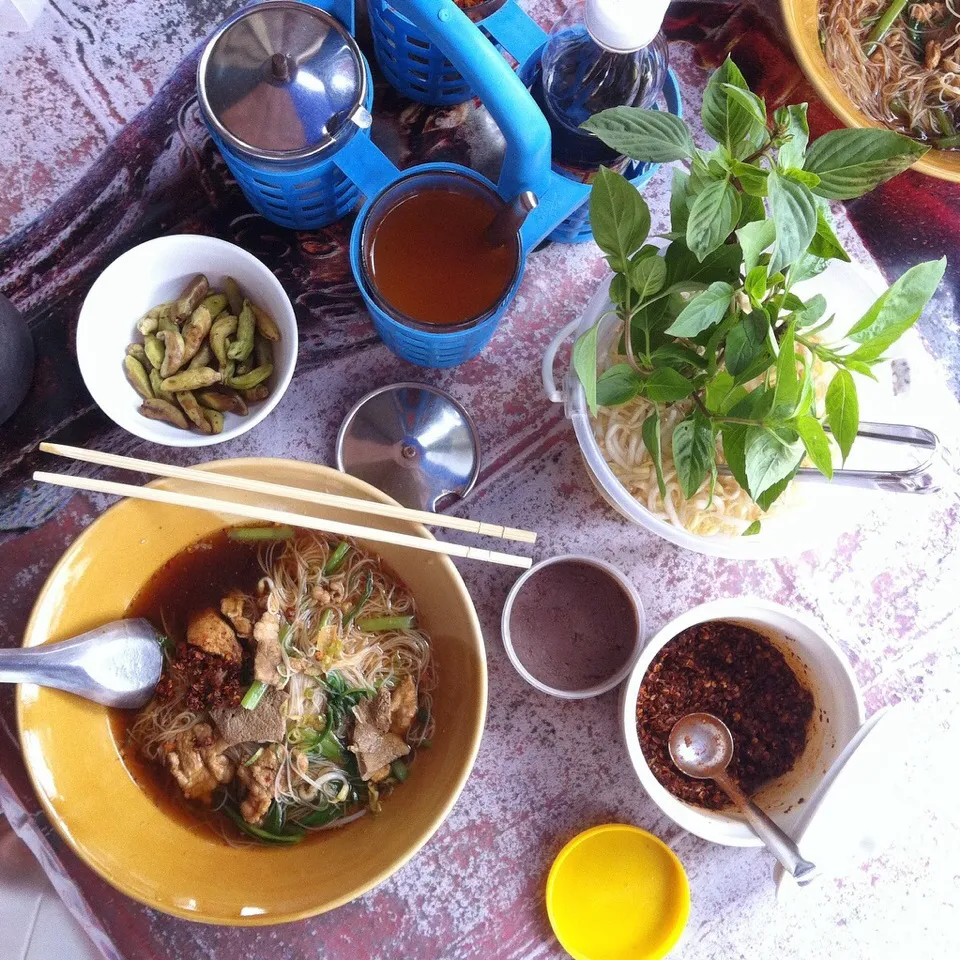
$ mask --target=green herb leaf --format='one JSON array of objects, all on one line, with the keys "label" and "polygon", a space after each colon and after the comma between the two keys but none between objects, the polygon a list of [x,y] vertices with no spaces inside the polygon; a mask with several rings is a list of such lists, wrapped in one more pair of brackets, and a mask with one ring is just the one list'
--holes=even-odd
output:
[{"label": "green herb leaf", "polygon": [[861,196],[909,167],[930,149],[913,139],[891,131],[877,128],[831,130],[819,138],[808,149],[804,167],[820,176],[821,182],[814,190],[818,195],[830,199],[851,199]]},{"label": "green herb leaf", "polygon": [[833,467],[829,441],[823,427],[817,419],[811,416],[802,416],[797,418],[794,425],[802,440],[808,456],[818,470],[830,480],[833,475]]},{"label": "green herb leaf", "polygon": [[677,117],[666,111],[622,106],[604,110],[594,115],[582,124],[581,128],[595,135],[611,148],[635,160],[651,163],[662,163],[692,158],[694,145],[686,124]]},{"label": "green herb leaf", "polygon": [[722,90],[726,93],[728,100],[728,107],[730,101],[740,106],[756,123],[751,125],[751,129],[758,124],[766,129],[766,105],[761,98],[747,89],[743,88],[732,83],[723,83]]},{"label": "green herb leaf", "polygon": [[737,224],[738,228],[754,222],[766,220],[767,215],[763,199],[758,196],[754,196],[748,193],[741,194],[741,214]]},{"label": "green herb leaf", "polygon": [[669,343],[658,347],[651,355],[651,362],[656,366],[670,366],[677,370],[687,367],[693,367],[701,370],[706,368],[707,362],[701,355],[694,350],[679,343]]},{"label": "green herb leaf", "polygon": [[720,370],[706,386],[704,403],[708,411],[716,415],[725,415],[734,406],[747,396],[747,390],[742,386],[736,384],[731,374],[725,370]]},{"label": "green herb leaf", "polygon": [[785,128],[787,138],[780,147],[778,153],[778,161],[781,166],[787,168],[800,168],[804,166],[805,153],[809,138],[809,128],[807,120],[807,104],[803,103],[780,108],[775,111],[774,120],[777,125]]},{"label": "green herb leaf", "polygon": [[578,338],[574,346],[572,356],[574,367],[583,386],[587,403],[591,412],[595,417],[597,410],[597,351],[598,325],[595,324]]},{"label": "green herb leaf", "polygon": [[736,177],[745,193],[757,198],[766,196],[768,192],[767,181],[768,173],[766,169],[734,160],[729,171]]},{"label": "green herb leaf", "polygon": [[848,371],[841,369],[834,376],[827,390],[825,401],[827,419],[845,462],[853,445],[859,425],[859,409],[855,381]]},{"label": "green herb leaf", "polygon": [[687,246],[701,262],[712,252],[724,243],[737,224],[741,209],[740,194],[728,181],[718,181],[706,187],[695,199],[691,205],[687,225],[686,242]]},{"label": "green herb leaf", "polygon": [[631,263],[629,273],[632,287],[639,294],[641,302],[659,293],[666,283],[667,269],[664,259],[658,256],[648,256],[636,262]]},{"label": "green herb leaf", "polygon": [[740,322],[729,333],[726,340],[724,357],[727,370],[739,383],[743,374],[750,369],[766,351],[768,319],[764,312],[759,310],[742,317]]},{"label": "green herb leaf", "polygon": [[867,361],[879,358],[901,335],[915,323],[940,283],[946,267],[946,258],[935,261],[928,261],[910,268],[885,291],[847,334],[847,338],[863,345],[851,355],[856,360]]},{"label": "green herb leaf", "polygon": [[[828,265],[828,260],[804,252],[789,270],[790,284],[797,284],[816,276],[823,272]],[[783,269],[787,269],[786,264]]]},{"label": "green herb leaf", "polygon": [[748,272],[743,287],[745,292],[750,296],[755,308],[758,308],[766,292],[767,286],[767,267],[763,265],[758,265]]},{"label": "green herb leaf", "polygon": [[711,77],[704,92],[702,115],[704,129],[716,141],[726,146],[735,157],[742,158],[753,152],[766,136],[765,126],[741,101],[732,99],[728,93],[730,85],[747,92],[748,86],[742,74],[729,57]]},{"label": "green herb leaf", "polygon": [[796,474],[799,465],[779,481],[771,486],[756,498],[755,502],[764,512],[768,511],[776,500],[784,493]]},{"label": "green herb leaf", "polygon": [[761,531],[761,524],[759,520],[755,520],[744,530],[741,536],[751,536],[759,534]]},{"label": "green herb leaf", "polygon": [[673,323],[667,328],[666,333],[676,337],[694,337],[718,323],[722,320],[730,306],[733,290],[730,284],[718,281],[710,284],[708,288],[690,300]]},{"label": "green herb leaf", "polygon": [[764,220],[744,225],[735,232],[743,252],[743,261],[745,270],[750,273],[758,264],[760,255],[770,247],[776,241],[776,226],[773,220]]},{"label": "green herb leaf", "polygon": [[694,496],[701,486],[710,468],[710,464],[715,460],[716,452],[713,429],[709,421],[702,417],[698,412],[676,426],[672,436],[673,457],[679,482],[684,496],[688,499]]},{"label": "green herb leaf", "polygon": [[783,429],[757,426],[747,427],[745,442],[745,466],[749,492],[755,501],[766,491],[790,474],[802,460],[804,447],[795,433]]},{"label": "green herb leaf", "polygon": [[808,301],[802,304],[792,313],[790,318],[799,330],[813,325],[823,316],[826,310],[826,301],[822,294],[816,294]]},{"label": "green herb leaf", "polygon": [[779,352],[776,365],[776,378],[773,405],[775,411],[782,406],[792,409],[796,403],[798,398],[800,385],[797,368],[797,359],[795,349],[795,324],[790,323],[780,343]]},{"label": "green herb leaf", "polygon": [[688,216],[690,189],[690,177],[681,170],[675,167],[672,171],[670,206],[671,223],[673,230],[681,235],[685,234]]},{"label": "green herb leaf", "polygon": [[623,404],[634,398],[640,391],[643,385],[643,381],[634,368],[628,364],[616,364],[603,372],[597,379],[596,396],[596,401],[599,406],[614,406]]},{"label": "green herb leaf", "polygon": [[668,247],[664,258],[668,269],[668,283],[672,285],[679,282],[708,284],[715,281],[735,282],[738,276],[742,255],[740,246],[735,244],[724,244],[700,260],[692,253],[683,240],[675,240]]},{"label": "green herb leaf", "polygon": [[684,399],[692,394],[694,390],[694,384],[677,371],[670,367],[665,367],[654,371],[644,384],[644,394],[652,401],[656,403],[670,403]]},{"label": "green herb leaf", "polygon": [[819,184],[820,180],[818,175],[811,172],[796,168],[792,167],[782,170],[782,176],[811,188],[815,187]]},{"label": "green herb leaf", "polygon": [[661,429],[659,411],[655,410],[644,422],[641,430],[642,440],[654,463],[659,491],[662,499],[666,499],[666,489],[662,466]]},{"label": "green herb leaf", "polygon": [[648,236],[651,223],[649,209],[639,192],[627,179],[605,167],[601,167],[594,181],[590,197],[590,217],[595,240],[606,256],[610,266],[616,273],[627,273],[630,256],[640,248]]},{"label": "green herb leaf", "polygon": [[817,205],[813,195],[808,187],[771,171],[768,180],[772,217],[776,225],[776,241],[770,271],[776,272],[796,262],[807,249],[816,231],[817,221]]},{"label": "green herb leaf", "polygon": [[817,228],[808,250],[811,255],[825,260],[836,259],[846,262],[850,262],[850,257],[836,236],[831,223],[823,206],[818,206],[817,217]]}]

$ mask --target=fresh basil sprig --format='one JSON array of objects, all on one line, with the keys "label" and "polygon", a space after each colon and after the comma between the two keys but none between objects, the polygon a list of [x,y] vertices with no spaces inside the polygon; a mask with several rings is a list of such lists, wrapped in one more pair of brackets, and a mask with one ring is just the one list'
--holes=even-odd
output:
[{"label": "fresh basil sprig", "polygon": [[[944,274],[946,259],[922,263],[905,272],[850,329],[834,340],[829,305],[821,294],[801,299],[794,286],[820,273],[831,259],[851,260],[832,228],[827,200],[860,197],[913,164],[928,148],[886,129],[835,130],[810,143],[806,103],[778,108],[769,119],[764,101],[753,93],[730,58],[712,76],[704,94],[702,126],[717,143],[711,151],[699,149],[681,119],[659,111],[619,106],[593,116],[583,126],[613,148],[641,162],[684,161],[685,170],[674,170],[670,200],[671,227],[665,252],[647,243],[651,222],[648,207],[636,189],[620,175],[602,167],[593,186],[590,209],[594,236],[615,275],[609,292],[623,331],[622,350],[627,360],[597,374],[598,329],[609,313],[579,338],[572,357],[592,412],[645,396],[655,407],[642,426],[642,439],[654,461],[662,495],[663,410],[681,402],[688,409],[669,440],[683,496],[691,498],[715,472],[718,439],[727,465],[738,482],[765,511],[783,493],[806,456],[828,478],[834,473],[833,442],[845,462],[857,433],[860,418],[854,374],[870,376],[888,348],[916,322]],[[813,357],[834,369],[822,407],[817,402],[813,379]]]}]

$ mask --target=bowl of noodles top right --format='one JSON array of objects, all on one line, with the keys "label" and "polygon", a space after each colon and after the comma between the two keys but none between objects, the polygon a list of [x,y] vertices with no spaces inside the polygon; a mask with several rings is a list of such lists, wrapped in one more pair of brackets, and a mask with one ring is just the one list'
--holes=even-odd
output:
[{"label": "bowl of noodles top right", "polygon": [[894,0],[781,0],[781,7],[794,52],[804,72],[830,110],[850,128],[887,127],[929,145],[932,149],[912,167],[922,173],[960,183],[960,0],[934,0],[917,4],[908,1],[875,46],[874,35]]}]

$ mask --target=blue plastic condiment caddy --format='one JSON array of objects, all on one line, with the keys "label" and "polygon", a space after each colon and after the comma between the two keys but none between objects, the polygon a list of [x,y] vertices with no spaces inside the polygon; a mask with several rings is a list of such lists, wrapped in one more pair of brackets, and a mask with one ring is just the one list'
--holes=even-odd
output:
[{"label": "blue plastic condiment caddy", "polygon": [[[334,222],[354,208],[358,192],[365,197],[351,235],[350,254],[354,276],[380,337],[400,357],[425,367],[452,367],[476,356],[485,347],[520,286],[527,252],[549,236],[569,242],[589,237],[587,206],[590,187],[552,169],[550,128],[521,78],[534,72],[546,34],[511,0],[482,20],[482,31],[450,0],[391,0],[390,8],[418,29],[436,62],[450,65],[496,120],[507,145],[496,184],[462,165],[431,163],[400,170],[371,142],[369,131],[372,88],[367,65],[353,39],[354,0],[272,0],[238,12],[216,32],[201,59],[198,78],[203,115],[226,161],[254,208],[266,217],[285,226],[310,229]],[[523,191],[532,191],[540,202],[521,227],[517,277],[493,311],[471,325],[449,328],[403,322],[381,309],[365,283],[361,260],[361,238],[368,213],[379,195],[398,180],[448,173],[463,175],[492,188],[505,203]],[[225,126],[244,99],[254,103],[260,121],[256,131],[270,131],[273,114],[294,116],[298,137],[291,150],[265,150],[260,143],[253,149]],[[224,35],[234,24],[246,57],[254,43],[263,62],[243,73],[230,60]],[[325,35],[322,44],[307,45],[307,52],[278,50],[278,43],[297,43],[294,24],[305,18]],[[205,84],[222,74],[228,93],[218,115]],[[305,72],[302,65],[326,43],[329,63]],[[679,94],[672,74],[666,94],[668,109],[679,113]],[[356,88],[340,103],[330,103],[329,91],[346,90],[351,82]],[[635,183],[647,178],[654,170],[645,166],[633,171]],[[518,76],[503,57],[501,47],[522,66]],[[239,21],[260,15],[254,30]],[[219,75],[211,71],[218,48],[220,53]],[[282,59],[295,64],[293,83]],[[269,17],[281,21],[270,36]]]}]

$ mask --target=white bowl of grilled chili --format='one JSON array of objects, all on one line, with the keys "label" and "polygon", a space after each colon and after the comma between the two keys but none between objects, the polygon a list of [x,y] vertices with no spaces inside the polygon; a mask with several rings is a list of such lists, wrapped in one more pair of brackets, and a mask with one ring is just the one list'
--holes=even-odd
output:
[{"label": "white bowl of grilled chili", "polygon": [[[761,846],[761,842],[731,806],[714,810],[700,804],[713,802],[712,785],[687,778],[666,763],[666,735],[678,716],[701,709],[716,713],[731,727],[737,749],[745,752],[731,764],[731,773],[736,779],[741,758],[748,769],[743,778],[755,801],[789,834],[794,829],[818,783],[864,721],[864,707],[853,669],[836,643],[814,619],[774,603],[749,597],[716,600],[694,608],[667,624],[646,646],[624,687],[621,699],[621,723],[629,756],[643,787],[663,812],[683,828],[707,840],[730,846]],[[766,768],[782,771],[770,781],[756,785]],[[660,683],[663,670],[673,671],[674,684]],[[651,683],[644,690],[645,700],[638,705],[642,684],[652,670]],[[784,674],[785,664],[800,685],[791,687]],[[673,642],[684,655],[680,662],[667,647]],[[679,798],[668,786],[687,796],[700,798],[697,803]],[[788,770],[783,769],[795,752],[797,757]],[[813,702],[803,702],[806,690]]]}]

